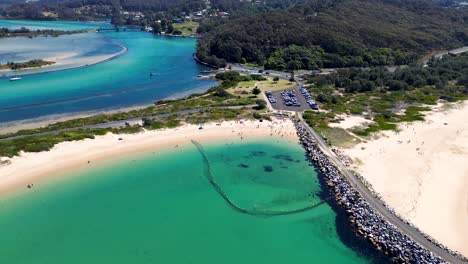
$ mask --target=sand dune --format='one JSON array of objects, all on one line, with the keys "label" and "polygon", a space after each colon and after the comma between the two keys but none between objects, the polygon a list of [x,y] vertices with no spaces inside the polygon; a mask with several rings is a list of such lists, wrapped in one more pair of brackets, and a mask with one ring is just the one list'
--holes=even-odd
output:
[{"label": "sand dune", "polygon": [[376,191],[381,194],[385,201],[403,216],[439,241],[467,256],[468,256],[468,101],[449,110],[444,110],[440,107],[427,117],[426,121],[408,125],[403,125],[399,133],[388,133],[376,140],[359,144],[345,152],[359,164],[356,169],[371,183]]}]

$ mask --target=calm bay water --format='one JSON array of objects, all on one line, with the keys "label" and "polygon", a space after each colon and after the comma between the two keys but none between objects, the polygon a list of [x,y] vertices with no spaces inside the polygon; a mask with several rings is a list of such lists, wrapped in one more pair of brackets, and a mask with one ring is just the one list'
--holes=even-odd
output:
[{"label": "calm bay water", "polygon": [[119,45],[102,34],[96,34],[82,33],[84,34],[64,35],[56,37],[44,36],[32,38],[5,38],[0,40],[0,64],[5,64],[9,62],[24,62],[39,58],[44,60],[56,62],[57,63],[50,66],[30,69],[25,69],[18,71],[2,71],[1,74],[9,76],[22,75],[34,73],[45,72],[71,68],[93,64],[101,61],[105,58],[117,55],[125,51],[125,47]]},{"label": "calm bay water", "polygon": [[105,21],[89,22],[67,21],[45,21],[23,20],[0,20],[0,28],[18,29],[22,27],[27,28],[31,30],[35,30],[39,29],[41,30],[45,29],[62,30],[88,30],[97,29],[103,26],[108,26],[109,22]]},{"label": "calm bay water", "polygon": [[[160,153],[157,149],[154,153],[121,159],[110,163],[74,172],[74,177],[68,177],[35,184],[34,189],[21,191],[12,196],[0,199],[0,224],[2,231],[0,238],[0,263],[10,263],[228,263],[382,263],[388,260],[376,255],[350,232],[340,213],[332,209],[329,204],[324,204],[311,211],[287,216],[265,217],[242,214],[230,208],[210,184],[206,176],[201,155],[192,145]],[[212,166],[214,175],[233,201],[247,208],[282,210],[299,208],[306,204],[318,202],[324,195],[314,169],[304,159],[304,151],[297,145],[282,140],[275,140],[204,146]]]},{"label": "calm bay water", "polygon": [[[26,76],[20,81],[11,82],[6,78],[0,79],[0,122],[15,121],[84,112],[93,112],[103,110],[109,110],[133,106],[149,104],[159,99],[171,97],[185,96],[192,93],[205,91],[213,86],[216,82],[196,79],[198,75],[203,68],[195,63],[191,57],[195,48],[196,40],[192,39],[167,38],[153,35],[149,33],[136,31],[116,32],[102,33],[102,35],[124,45],[129,48],[129,52],[117,58],[97,65],[77,69]],[[110,43],[108,48],[99,45],[99,49],[115,49],[115,43]],[[62,29],[67,28],[67,22],[59,22]],[[48,38],[52,45],[56,38]],[[53,22],[43,22],[45,26]],[[36,26],[42,22],[34,21]],[[81,34],[72,36],[79,38]]]}]

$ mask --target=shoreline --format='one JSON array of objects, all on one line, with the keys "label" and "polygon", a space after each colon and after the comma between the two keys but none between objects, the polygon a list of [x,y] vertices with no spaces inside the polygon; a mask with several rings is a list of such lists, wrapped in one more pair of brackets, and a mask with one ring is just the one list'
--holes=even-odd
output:
[{"label": "shoreline", "polygon": [[[336,201],[346,212],[350,222],[356,233],[371,243],[379,250],[399,263],[446,263],[443,259],[416,242],[395,225],[390,222],[365,200],[353,184],[339,170],[330,160],[329,156],[323,152],[319,144],[304,127],[301,123],[295,123],[300,142],[306,151],[308,157],[315,165],[325,181]],[[437,248],[441,249],[445,257],[449,259],[453,258],[454,262],[458,263],[464,262],[468,259],[442,245],[427,235],[418,230],[420,234]],[[383,203],[398,219],[399,215],[394,213],[392,208]]]},{"label": "shoreline", "polygon": [[34,153],[23,153],[12,158],[2,158],[3,164],[0,163],[0,193],[4,195],[29,190],[28,185],[34,186],[41,183],[41,181],[77,169],[83,168],[121,157],[129,156],[141,153],[191,145],[191,139],[202,143],[221,142],[236,142],[262,138],[280,137],[297,144],[298,140],[293,123],[288,119],[273,119],[272,123],[268,121],[260,122],[256,120],[236,121],[228,121],[204,124],[202,129],[195,125],[184,125],[179,128],[149,131],[135,134],[124,134],[118,135],[109,133],[103,136],[97,136],[93,139],[59,143],[51,151]]},{"label": "shoreline", "polygon": [[3,176],[0,180],[0,192],[6,196],[10,194],[20,194],[48,179],[57,178],[72,170],[84,169],[91,166],[99,166],[104,162],[115,160],[134,155],[152,152],[154,153],[173,148],[189,146],[193,140],[203,143],[229,143],[253,140],[255,139],[284,138],[293,143],[298,143],[304,147],[308,156],[313,162],[321,174],[338,204],[345,209],[348,218],[357,235],[367,240],[385,254],[391,257],[396,257],[401,261],[418,261],[434,263],[440,263],[441,259],[437,257],[410,239],[396,227],[390,224],[381,216],[363,199],[359,198],[359,194],[332,164],[301,125],[288,118],[282,119],[275,118],[272,122],[254,120],[240,121],[226,121],[218,123],[206,123],[202,129],[194,125],[186,125],[176,128],[121,135],[109,134],[86,140],[60,143],[51,150],[46,152],[32,153],[24,153],[7,160],[12,163],[0,165],[0,172]]},{"label": "shoreline", "polygon": [[450,104],[455,108],[447,109],[440,105],[425,117],[425,121],[400,126],[400,132],[385,132],[377,139],[361,143],[349,149],[341,149],[355,164],[351,165],[378,195],[405,220],[409,221],[421,230],[453,250],[457,251],[466,256],[468,255],[468,228],[466,224],[468,220],[468,165],[466,161],[468,157],[468,124],[465,124],[468,111],[468,102]]},{"label": "shoreline", "polygon": [[115,114],[121,112],[126,112],[134,110],[140,110],[149,107],[153,105],[153,103],[148,103],[150,104],[145,104],[114,109],[105,109],[101,111],[86,111],[73,113],[59,114],[55,114],[36,118],[19,120],[4,122],[0,122],[0,134],[16,133],[21,130],[25,130],[38,128],[45,127],[52,124],[56,123],[63,122],[75,119],[85,118],[101,114]]},{"label": "shoreline", "polygon": [[[72,70],[77,69],[89,67],[93,66],[110,61],[116,59],[125,54],[129,51],[128,47],[104,35],[102,35],[104,38],[108,40],[122,48],[120,52],[110,55],[106,58],[95,62],[83,65],[73,66],[68,68],[47,70],[38,72],[26,73],[17,73],[13,75],[8,75],[5,73],[0,76],[0,80],[3,79],[7,79],[12,77],[13,76],[30,76],[50,73],[57,72]],[[53,65],[48,66],[56,66],[64,63],[57,63]],[[47,66],[43,67],[35,68],[33,69],[40,69],[42,68],[47,69]],[[90,33],[83,33],[86,34],[92,34]],[[98,34],[98,32],[95,33]]]},{"label": "shoreline", "polygon": [[[155,101],[149,103],[136,104],[131,106],[93,110],[60,114],[55,114],[34,118],[17,120],[4,122],[0,122],[0,134],[16,133],[21,130],[38,128],[47,126],[55,123],[98,115],[102,114],[109,115],[118,113],[144,109],[153,106]],[[191,95],[200,93],[201,95],[211,88],[204,88],[200,90],[200,86],[195,89],[172,95],[157,100],[176,100],[183,99]]]},{"label": "shoreline", "polygon": [[193,52],[192,57],[196,63],[197,63],[204,66],[214,69],[219,69],[219,67],[217,67],[208,63],[205,62],[199,59],[196,55],[196,53],[194,53]]},{"label": "shoreline", "polygon": [[[7,73],[10,72],[17,71],[28,70],[43,69],[52,66],[56,65],[54,66],[61,65],[55,61],[50,60],[50,58],[43,58],[39,59],[42,60],[46,62],[46,64],[37,66],[29,67],[27,67],[15,70],[11,68],[7,68],[1,69],[0,67],[0,73],[7,72]],[[0,65],[0,66],[9,67],[7,64],[2,64],[4,65]]]}]

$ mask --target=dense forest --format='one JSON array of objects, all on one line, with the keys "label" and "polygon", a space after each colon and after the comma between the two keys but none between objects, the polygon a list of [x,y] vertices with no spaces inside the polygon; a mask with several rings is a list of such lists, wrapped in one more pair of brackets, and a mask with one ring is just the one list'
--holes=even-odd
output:
[{"label": "dense forest", "polygon": [[[333,67],[391,65],[405,64],[415,59],[419,55],[430,50],[437,50],[458,47],[468,44],[468,13],[464,10],[444,8],[435,2],[418,0],[317,0],[295,5],[283,10],[272,11],[238,17],[210,27],[201,25],[200,29],[206,32],[198,44],[197,55],[200,59],[222,67],[226,62],[251,62],[275,69],[310,69],[318,66]],[[306,61],[300,60],[306,56]]]}]

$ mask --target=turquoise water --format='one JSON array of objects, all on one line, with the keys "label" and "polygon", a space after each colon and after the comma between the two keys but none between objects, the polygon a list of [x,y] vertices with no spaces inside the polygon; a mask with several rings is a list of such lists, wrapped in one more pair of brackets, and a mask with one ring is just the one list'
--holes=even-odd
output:
[{"label": "turquoise water", "polygon": [[64,30],[88,30],[97,29],[103,26],[108,26],[109,22],[105,21],[97,22],[90,22],[68,21],[45,21],[23,20],[0,20],[0,28],[18,29],[22,27],[25,27],[31,30],[43,29]]},{"label": "turquoise water", "polygon": [[[153,35],[149,33],[137,31],[117,32],[102,33],[103,36],[118,42],[128,47],[129,51],[120,57],[89,67],[49,73],[25,76],[21,81],[10,82],[7,78],[0,79],[0,122],[16,121],[28,119],[48,118],[52,116],[86,112],[93,112],[149,104],[159,99],[171,97],[185,96],[192,93],[205,91],[214,85],[214,81],[196,79],[203,68],[193,61],[192,54],[195,48],[196,40],[192,39],[169,38]],[[109,42],[109,47],[99,47],[103,50],[115,49],[115,44]],[[72,35],[77,38],[81,35]],[[43,22],[47,24],[56,22]],[[154,77],[149,75],[155,73]]]},{"label": "turquoise water", "polygon": [[[61,177],[41,183],[36,183],[32,190],[24,190],[0,200],[0,224],[2,231],[0,238],[0,263],[185,263],[355,263],[386,262],[383,258],[370,254],[358,239],[352,235],[340,217],[341,213],[324,204],[311,211],[288,216],[262,217],[238,213],[228,206],[210,184],[206,177],[201,155],[192,145],[161,153],[157,150],[143,155],[125,158],[102,165],[92,165],[73,173],[74,177]],[[304,159],[303,150],[297,145],[280,140],[275,140],[204,146],[213,168],[214,175],[233,200],[248,208],[279,209],[293,209],[312,202],[320,201],[323,194],[314,169]]]},{"label": "turquoise water", "polygon": [[2,71],[1,74],[12,75],[20,75],[64,69],[92,64],[103,60],[104,55],[106,57],[118,54],[126,49],[101,34],[85,34],[67,35],[63,35],[56,37],[44,37],[44,36],[32,38],[6,38],[0,39],[0,64],[5,64],[9,62],[24,62],[36,59],[42,59],[56,62],[56,64],[46,67],[30,69],[25,69],[18,71]]}]

